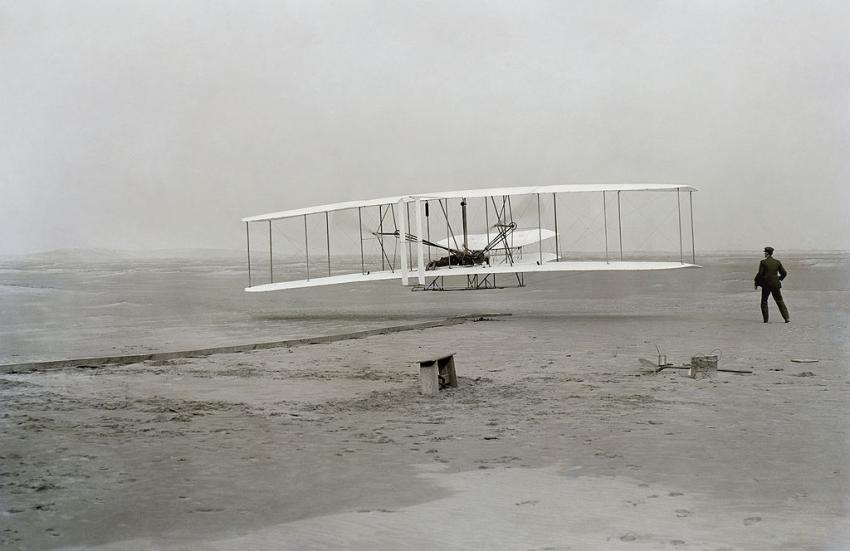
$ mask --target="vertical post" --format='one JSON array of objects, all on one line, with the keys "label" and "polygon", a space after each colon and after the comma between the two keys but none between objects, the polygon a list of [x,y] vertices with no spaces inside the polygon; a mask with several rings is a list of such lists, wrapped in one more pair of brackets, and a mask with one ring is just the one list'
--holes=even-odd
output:
[{"label": "vertical post", "polygon": [[484,197],[484,201],[485,225],[485,229],[487,238],[487,242],[489,245],[490,241],[489,222],[488,210],[487,197]]},{"label": "vertical post", "polygon": [[362,224],[362,215],[361,211],[362,207],[358,207],[358,214],[359,236],[360,245],[361,265],[361,273],[364,274],[366,273],[365,268],[365,264],[363,247]]},{"label": "vertical post", "polygon": [[679,232],[680,252],[680,263],[684,264],[683,257],[683,248],[682,225],[681,214],[680,195],[680,191],[677,187],[676,194],[677,199],[678,221]]},{"label": "vertical post", "polygon": [[553,192],[553,204],[554,222],[555,240],[555,244],[556,262],[560,261],[559,240],[558,232],[557,215],[557,194]]},{"label": "vertical post", "polygon": [[417,198],[415,200],[416,225],[417,245],[417,262],[418,282],[421,286],[425,284],[425,273],[422,226],[421,199]]},{"label": "vertical post", "polygon": [[538,235],[539,239],[538,243],[539,253],[539,265],[543,266],[542,243],[542,222],[540,204],[540,193],[536,194],[537,202],[538,224]]},{"label": "vertical post", "polygon": [[[503,205],[505,200],[507,200],[508,212],[509,212],[508,217],[511,222],[514,221],[513,217],[511,197],[512,196],[508,195],[503,197]],[[514,232],[511,232],[510,237],[511,235],[511,246],[514,242]]]},{"label": "vertical post", "polygon": [[[429,207],[429,203],[426,199],[425,206],[425,211],[427,234],[427,238],[429,242],[431,241],[430,228],[430,218]],[[431,261],[431,248],[429,245],[428,250],[428,256],[429,264]]]},{"label": "vertical post", "polygon": [[400,226],[402,230],[400,237],[399,237],[402,241],[400,248],[401,258],[401,268],[402,286],[408,286],[408,249],[404,232],[404,228],[406,227],[406,205],[404,202],[404,197],[398,200],[398,206],[400,222]]},{"label": "vertical post", "polygon": [[695,265],[695,248],[694,233],[693,212],[692,191],[689,191],[690,213],[691,228],[692,246],[692,260]]},{"label": "vertical post", "polygon": [[[409,209],[410,203],[405,203],[406,215],[406,230],[402,228],[407,234],[411,234],[411,219]],[[408,255],[408,260],[412,268],[412,252],[411,248],[412,246],[411,242],[407,240],[406,235],[403,241],[406,243]]]},{"label": "vertical post", "polygon": [[620,192],[618,189],[617,194],[617,201],[618,223],[619,241],[620,257],[621,262],[623,259],[622,231],[621,223]]},{"label": "vertical post", "polygon": [[383,247],[383,215],[382,206],[378,204],[379,214],[379,220],[378,239],[379,245],[381,249],[381,270],[384,271],[385,269],[385,262],[384,257],[385,255]]},{"label": "vertical post", "polygon": [[[502,207],[500,213],[494,202],[494,210],[497,216],[497,223],[501,225],[509,221],[513,223],[512,208],[510,198],[510,196],[502,195]],[[511,232],[510,235],[511,244],[508,243],[507,236],[503,236],[503,242],[505,246],[505,252],[508,263],[512,266],[514,265],[514,260],[513,255],[510,250],[511,246],[514,242],[513,232]]]},{"label": "vertical post", "polygon": [[609,263],[608,239],[607,216],[606,191],[602,191],[603,201],[603,221],[604,225],[605,245],[605,256],[606,264]]},{"label": "vertical post", "polygon": [[467,216],[467,212],[466,208],[467,204],[465,196],[461,201],[462,217],[463,238],[463,242],[464,254],[468,249],[468,243]]},{"label": "vertical post", "polygon": [[[449,203],[447,198],[446,200],[444,212],[446,220],[446,243],[448,248],[451,249],[450,230],[448,214],[448,209]],[[449,249],[449,261],[448,266],[451,270],[452,253]],[[441,206],[442,204],[442,200],[440,200]]]},{"label": "vertical post", "polygon": [[274,283],[273,270],[273,262],[272,231],[272,222],[273,221],[269,220],[269,244],[270,266],[270,283]]},{"label": "vertical post", "polygon": [[249,283],[248,287],[252,287],[251,274],[251,267],[250,244],[250,239],[249,222],[245,222],[246,228],[247,248],[248,270],[248,275]]},{"label": "vertical post", "polygon": [[330,251],[329,228],[329,214],[326,210],[325,214],[326,220],[326,236],[327,244],[328,266],[328,275],[331,276],[331,260]]},{"label": "vertical post", "polygon": [[305,214],[303,219],[304,221],[305,243],[306,261],[307,280],[310,281],[309,260],[309,245],[308,241],[307,220],[307,215]]}]

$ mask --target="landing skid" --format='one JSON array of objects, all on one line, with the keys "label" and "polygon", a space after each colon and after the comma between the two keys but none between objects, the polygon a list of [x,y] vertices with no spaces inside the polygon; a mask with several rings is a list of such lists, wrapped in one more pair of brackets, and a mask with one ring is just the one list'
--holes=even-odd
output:
[{"label": "landing skid", "polygon": [[[416,291],[454,291],[477,290],[494,289],[517,288],[525,286],[524,279],[524,274],[519,272],[514,274],[516,280],[515,284],[496,284],[496,274],[480,275],[470,275],[466,276],[466,286],[446,286],[444,276],[435,277],[428,281],[426,276],[426,284],[422,285],[418,284],[412,285],[411,290]],[[507,277],[509,282],[511,277]]]}]

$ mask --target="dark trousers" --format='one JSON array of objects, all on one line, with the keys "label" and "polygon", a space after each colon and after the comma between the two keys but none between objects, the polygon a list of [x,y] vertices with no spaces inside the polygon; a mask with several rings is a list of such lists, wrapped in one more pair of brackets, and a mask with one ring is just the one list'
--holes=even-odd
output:
[{"label": "dark trousers", "polygon": [[761,310],[764,322],[767,322],[769,318],[768,305],[768,298],[771,293],[784,320],[788,321],[789,317],[788,309],[784,303],[780,288],[776,288],[762,287],[761,302]]}]

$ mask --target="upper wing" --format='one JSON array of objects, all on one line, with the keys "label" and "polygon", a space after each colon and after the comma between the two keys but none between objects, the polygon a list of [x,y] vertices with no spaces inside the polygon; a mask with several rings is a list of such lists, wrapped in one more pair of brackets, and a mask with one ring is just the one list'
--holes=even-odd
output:
[{"label": "upper wing", "polygon": [[483,197],[498,197],[519,195],[630,191],[698,191],[694,187],[680,184],[569,184],[563,185],[520,187],[487,188],[387,197],[376,199],[333,203],[310,207],[270,213],[242,218],[242,222],[254,222],[280,219],[364,207],[394,204],[402,200],[407,203],[417,200],[426,200]]}]

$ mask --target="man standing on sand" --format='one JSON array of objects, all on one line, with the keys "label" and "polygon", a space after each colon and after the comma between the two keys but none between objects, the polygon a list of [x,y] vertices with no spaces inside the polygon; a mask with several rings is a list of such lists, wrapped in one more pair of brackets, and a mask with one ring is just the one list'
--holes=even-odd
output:
[{"label": "man standing on sand", "polygon": [[787,273],[779,260],[774,259],[772,255],[774,251],[773,247],[768,246],[764,248],[764,252],[765,258],[760,261],[759,269],[754,279],[754,288],[762,287],[761,302],[761,309],[764,323],[768,323],[769,314],[768,309],[768,296],[772,294],[782,316],[786,323],[790,322],[789,314],[781,293],[781,281],[786,277]]}]

